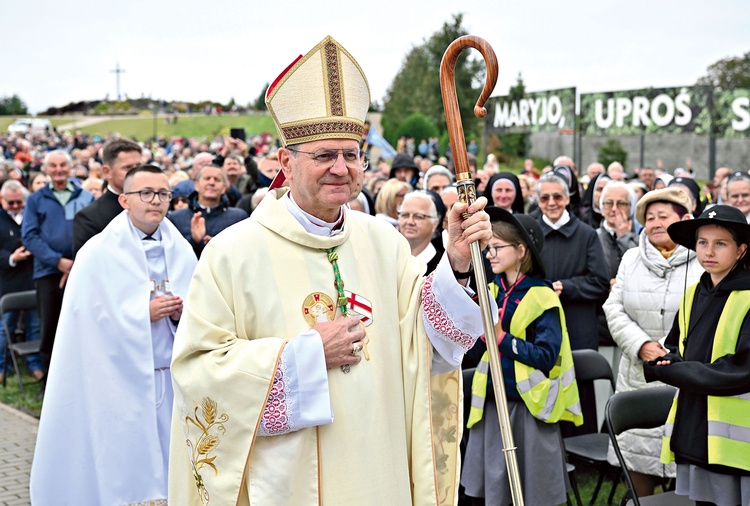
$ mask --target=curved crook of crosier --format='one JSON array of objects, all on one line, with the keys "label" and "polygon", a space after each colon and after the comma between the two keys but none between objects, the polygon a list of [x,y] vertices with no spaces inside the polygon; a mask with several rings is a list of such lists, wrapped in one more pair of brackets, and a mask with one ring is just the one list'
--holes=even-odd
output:
[{"label": "curved crook of crosier", "polygon": [[474,114],[479,118],[484,117],[487,112],[484,105],[489,98],[496,85],[498,74],[498,63],[494,51],[487,41],[477,36],[467,35],[454,40],[447,48],[442,59],[440,69],[440,80],[442,96],[457,181],[470,179],[470,173],[461,117],[457,97],[455,81],[455,66],[460,53],[466,48],[470,47],[478,50],[482,55],[486,63],[487,71],[483,90],[474,107]]}]

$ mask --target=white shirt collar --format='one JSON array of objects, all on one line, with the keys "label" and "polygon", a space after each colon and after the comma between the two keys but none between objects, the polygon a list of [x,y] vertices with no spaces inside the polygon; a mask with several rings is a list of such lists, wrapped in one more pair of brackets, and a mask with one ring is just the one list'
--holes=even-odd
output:
[{"label": "white shirt collar", "polygon": [[10,211],[6,211],[8,214],[19,226],[22,225],[23,219],[23,211],[19,212],[17,215],[13,215]]},{"label": "white shirt collar", "polygon": [[542,216],[543,221],[551,228],[554,230],[558,230],[570,221],[570,215],[568,211],[564,210],[563,214],[557,222],[553,223],[548,219],[546,215]]},{"label": "white shirt collar", "polygon": [[415,258],[419,259],[426,263],[427,263],[435,256],[436,252],[434,245],[430,242],[419,254],[415,255]]},{"label": "white shirt collar", "polygon": [[340,225],[343,218],[341,210],[338,218],[334,223],[329,223],[319,219],[301,209],[292,196],[290,191],[285,194],[289,198],[282,198],[281,201],[298,222],[301,224],[306,231],[312,234],[324,237],[329,237],[338,234],[342,228]]}]

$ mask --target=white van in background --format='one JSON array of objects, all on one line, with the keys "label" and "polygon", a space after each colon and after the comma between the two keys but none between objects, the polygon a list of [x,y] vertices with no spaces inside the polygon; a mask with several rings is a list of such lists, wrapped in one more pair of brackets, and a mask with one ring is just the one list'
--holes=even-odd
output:
[{"label": "white van in background", "polygon": [[9,134],[19,133],[44,134],[49,133],[53,131],[53,126],[49,120],[40,118],[18,118],[7,128]]}]

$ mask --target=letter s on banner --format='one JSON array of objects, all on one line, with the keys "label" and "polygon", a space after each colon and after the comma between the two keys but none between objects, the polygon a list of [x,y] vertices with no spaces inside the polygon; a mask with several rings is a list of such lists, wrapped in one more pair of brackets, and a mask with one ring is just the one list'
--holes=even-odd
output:
[{"label": "letter s on banner", "polygon": [[689,106],[691,99],[690,94],[684,89],[675,97],[675,108],[677,109],[678,113],[675,118],[675,124],[679,126],[684,126],[690,123],[692,119],[692,111]]},{"label": "letter s on banner", "polygon": [[739,132],[747,130],[750,126],[750,97],[737,97],[732,102],[731,108],[733,113],[736,115],[738,119],[732,119],[732,127],[734,130]]}]

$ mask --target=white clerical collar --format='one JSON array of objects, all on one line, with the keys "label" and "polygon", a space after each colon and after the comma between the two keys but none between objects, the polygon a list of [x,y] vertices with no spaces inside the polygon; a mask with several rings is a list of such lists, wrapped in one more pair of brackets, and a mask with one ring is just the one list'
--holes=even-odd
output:
[{"label": "white clerical collar", "polygon": [[293,216],[303,227],[306,231],[312,234],[324,237],[329,237],[335,235],[342,230],[343,212],[340,210],[339,218],[333,223],[326,222],[317,218],[301,209],[292,196],[290,191],[286,193],[287,198],[283,198],[280,200]]},{"label": "white clerical collar", "polygon": [[427,263],[435,256],[436,252],[434,245],[430,242],[424,250],[415,256],[415,258],[419,259]]},{"label": "white clerical collar", "polygon": [[547,217],[546,215],[543,215],[542,219],[548,226],[554,230],[558,230],[570,221],[570,213],[566,209],[556,223],[552,223]]}]

